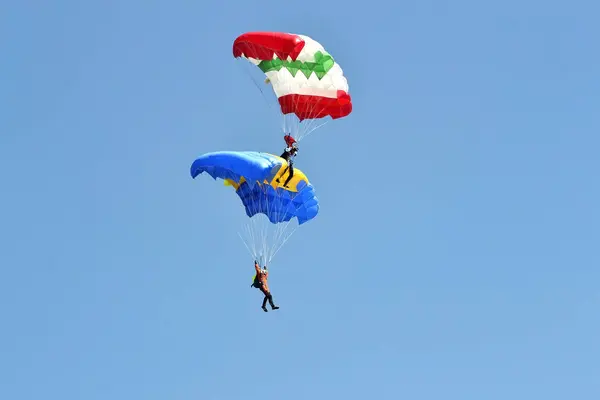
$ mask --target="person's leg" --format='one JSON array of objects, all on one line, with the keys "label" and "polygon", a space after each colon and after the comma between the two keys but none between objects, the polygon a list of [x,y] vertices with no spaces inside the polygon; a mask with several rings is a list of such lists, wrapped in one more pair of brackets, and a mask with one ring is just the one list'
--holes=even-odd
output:
[{"label": "person's leg", "polygon": [[274,304],[273,298],[270,292],[268,295],[268,300],[270,305],[273,310],[279,309],[279,307]]},{"label": "person's leg", "polygon": [[294,174],[294,172],[293,165],[290,165],[289,168],[290,172],[288,177],[284,184],[284,187],[288,187],[287,186],[292,178],[293,178]]},{"label": "person's leg", "polygon": [[287,165],[286,168],[277,176],[276,181],[278,183],[280,183],[280,178],[284,176],[287,171],[289,167]]}]

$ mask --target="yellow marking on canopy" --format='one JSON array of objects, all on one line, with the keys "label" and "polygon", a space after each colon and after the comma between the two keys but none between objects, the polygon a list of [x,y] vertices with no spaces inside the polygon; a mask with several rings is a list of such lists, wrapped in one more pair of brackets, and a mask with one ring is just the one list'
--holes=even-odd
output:
[{"label": "yellow marking on canopy", "polygon": [[244,177],[241,177],[240,181],[238,182],[233,181],[235,180],[229,179],[224,179],[224,185],[227,186],[233,186],[236,191],[237,191],[240,185],[246,181]]},{"label": "yellow marking on canopy", "polygon": [[[287,162],[282,157],[270,154],[273,156],[281,160],[282,164],[271,182],[265,180],[261,183],[270,185],[274,188],[282,188],[285,190],[293,192],[298,192],[297,185],[302,181],[309,184],[308,178],[306,176],[301,170],[294,168],[294,175],[288,184],[289,188],[284,188],[283,186],[289,175],[289,168],[286,172]],[[230,179],[224,179],[224,186],[232,186],[237,191],[242,183],[246,181],[244,177],[243,177],[237,182]],[[278,177],[280,182],[275,182]]]}]

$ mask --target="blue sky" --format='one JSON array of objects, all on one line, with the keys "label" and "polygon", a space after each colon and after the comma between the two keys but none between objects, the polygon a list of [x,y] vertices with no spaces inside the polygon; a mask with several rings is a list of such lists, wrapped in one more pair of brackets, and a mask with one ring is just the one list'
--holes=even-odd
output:
[{"label": "blue sky", "polygon": [[[0,13],[0,177],[3,185],[0,200],[0,317],[0,398],[13,400],[362,399],[531,400],[595,399],[600,397],[600,309],[599,112],[600,96],[598,2],[519,1],[297,2],[112,1],[27,1],[6,3]],[[319,216],[296,232],[271,265],[271,289],[282,309],[265,314],[260,310],[261,294],[249,288],[253,265],[237,234],[244,212],[232,191],[204,176],[192,181],[188,167],[199,154],[219,150],[282,151],[282,132],[252,82],[232,57],[231,44],[236,36],[251,29],[304,33],[321,42],[344,68],[355,106],[352,116],[328,124],[304,140],[297,164],[312,180],[322,205]]]}]

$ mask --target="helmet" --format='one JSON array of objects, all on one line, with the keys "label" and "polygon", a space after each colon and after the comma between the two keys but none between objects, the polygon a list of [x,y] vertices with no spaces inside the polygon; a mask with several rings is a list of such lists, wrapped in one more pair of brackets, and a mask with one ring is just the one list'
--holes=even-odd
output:
[{"label": "helmet", "polygon": [[261,273],[266,274],[268,272],[266,268],[263,268],[261,272]]}]

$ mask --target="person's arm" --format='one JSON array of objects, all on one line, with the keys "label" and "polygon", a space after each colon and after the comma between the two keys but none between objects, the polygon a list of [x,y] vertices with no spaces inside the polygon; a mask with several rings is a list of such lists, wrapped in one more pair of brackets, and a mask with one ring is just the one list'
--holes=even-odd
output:
[{"label": "person's arm", "polygon": [[259,264],[255,261],[255,270],[257,274],[260,274],[260,268]]}]

